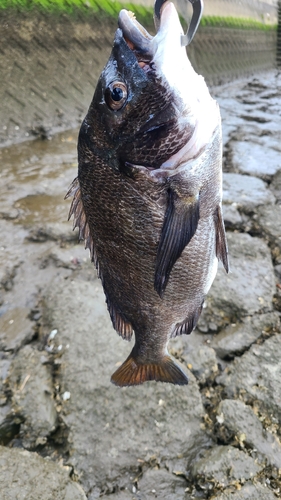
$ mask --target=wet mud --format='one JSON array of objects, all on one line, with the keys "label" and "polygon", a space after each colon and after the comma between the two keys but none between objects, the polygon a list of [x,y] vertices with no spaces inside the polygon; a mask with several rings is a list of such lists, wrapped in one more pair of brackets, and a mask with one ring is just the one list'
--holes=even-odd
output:
[{"label": "wet mud", "polygon": [[107,312],[102,288],[88,254],[67,220],[69,205],[64,196],[77,171],[77,129],[54,136],[49,140],[40,139],[1,149],[0,260],[0,481],[1,500],[20,499],[24,490],[28,499],[93,499],[101,497],[117,500],[175,499],[252,500],[271,500],[281,497],[281,365],[280,360],[281,338],[280,322],[281,304],[281,106],[280,102],[281,78],[275,71],[212,89],[221,106],[224,142],[224,215],[228,236],[231,272],[228,276],[220,269],[208,296],[196,330],[189,336],[180,337],[170,343],[170,350],[185,366],[189,373],[189,385],[185,388],[151,382],[135,388],[119,389],[110,384],[110,375],[132,348],[114,332]]}]

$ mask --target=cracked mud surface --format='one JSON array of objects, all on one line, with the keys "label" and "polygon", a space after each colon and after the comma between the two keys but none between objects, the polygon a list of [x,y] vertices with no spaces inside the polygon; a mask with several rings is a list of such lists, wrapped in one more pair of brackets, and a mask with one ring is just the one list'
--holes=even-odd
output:
[{"label": "cracked mud surface", "polygon": [[220,269],[209,294],[197,328],[191,335],[170,342],[170,351],[183,362],[189,372],[189,385],[183,388],[151,382],[135,388],[119,389],[110,384],[110,375],[131,349],[112,329],[101,286],[89,257],[67,219],[69,203],[62,199],[77,170],[76,149],[77,129],[55,136],[49,141],[38,140],[0,150],[1,169],[0,180],[1,192],[0,217],[1,237],[0,254],[0,482],[1,499],[94,499],[102,496],[113,500],[182,499],[245,500],[271,500],[281,497],[281,364],[280,360],[281,340],[280,320],[281,304],[281,108],[280,101],[281,77],[273,72],[212,89],[220,104],[224,131],[224,214],[228,237],[232,273],[228,276]]}]

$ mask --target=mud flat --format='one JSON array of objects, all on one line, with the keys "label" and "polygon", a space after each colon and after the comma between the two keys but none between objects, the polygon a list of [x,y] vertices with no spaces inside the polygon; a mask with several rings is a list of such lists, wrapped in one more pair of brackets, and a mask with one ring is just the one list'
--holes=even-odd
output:
[{"label": "mud flat", "polygon": [[185,388],[151,382],[135,388],[119,389],[110,384],[110,375],[132,348],[113,331],[108,315],[101,286],[89,257],[67,220],[69,203],[62,199],[77,170],[76,148],[77,130],[66,132],[47,140],[40,139],[1,149],[0,266],[0,489],[2,500],[27,498],[47,500],[111,498],[115,500],[177,499],[250,500],[271,500],[281,497],[281,364],[280,360],[281,338],[280,322],[281,302],[281,106],[280,102],[281,80],[277,73],[271,72],[212,89],[221,106],[224,135],[224,216],[227,229],[232,273],[227,276],[221,268],[209,294],[197,329],[190,336],[177,339],[170,344],[171,351],[189,370],[189,385]]}]

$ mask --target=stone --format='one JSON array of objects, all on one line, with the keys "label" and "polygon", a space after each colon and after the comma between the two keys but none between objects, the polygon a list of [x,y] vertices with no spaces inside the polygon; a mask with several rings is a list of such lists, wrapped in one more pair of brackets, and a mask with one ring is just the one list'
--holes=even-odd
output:
[{"label": "stone", "polygon": [[281,341],[281,335],[276,334],[260,345],[254,345],[245,353],[240,358],[236,358],[225,370],[221,375],[217,377],[217,382],[221,384],[225,387],[225,392],[228,398],[238,398],[239,396],[246,402],[255,400],[260,407],[270,415],[271,420],[274,418],[280,421],[281,417],[281,361],[280,357]]},{"label": "stone", "polygon": [[245,484],[242,488],[235,492],[224,492],[218,496],[212,497],[212,500],[276,500],[276,497],[272,491],[268,488],[258,483],[253,484],[250,482]]},{"label": "stone", "polygon": [[238,443],[247,446],[261,454],[268,463],[280,469],[281,467],[281,445],[277,438],[272,434],[264,429],[261,422],[250,406],[245,405],[241,400],[227,400],[221,402],[217,409],[217,425],[221,427],[218,433],[220,440],[223,441],[226,434],[229,436],[227,442],[231,439],[236,438]]},{"label": "stone", "polygon": [[192,478],[197,481],[201,488],[205,490],[205,485],[210,484],[210,482],[218,487],[223,488],[235,481],[243,482],[256,476],[261,469],[261,467],[249,456],[245,453],[231,446],[224,446],[220,445],[206,451],[203,457],[198,459],[192,466],[191,471]]},{"label": "stone", "polygon": [[12,439],[19,432],[20,424],[20,420],[17,420],[14,415],[10,404],[6,404],[5,406],[0,406],[0,445],[7,445]]},{"label": "stone", "polygon": [[163,500],[172,500],[181,498],[185,498],[185,490],[187,486],[186,480],[182,477],[170,473],[166,470],[162,469],[148,469],[141,478],[138,483],[138,490],[137,492],[140,496],[141,500],[148,500],[156,498]]},{"label": "stone", "polygon": [[1,500],[20,500],[24,499],[33,500],[87,500],[82,488],[69,477],[71,472],[70,468],[62,467],[48,459],[44,459],[36,453],[32,453],[18,448],[7,448],[0,445],[0,482]]},{"label": "stone", "polygon": [[13,351],[17,350],[25,344],[30,343],[34,335],[34,323],[27,317],[30,313],[30,309],[26,308],[15,307],[14,309],[8,310],[5,314],[0,317],[0,349],[7,351]]},{"label": "stone", "polygon": [[230,205],[224,204],[224,201],[223,203],[223,217],[226,229],[232,229],[230,230],[237,229],[241,229],[243,226],[243,220],[238,210],[234,204]]},{"label": "stone", "polygon": [[10,367],[8,379],[9,387],[12,392],[12,405],[15,415],[22,421],[21,426],[21,435],[23,439],[23,443],[26,448],[32,448],[36,447],[38,442],[46,442],[48,436],[55,430],[57,423],[57,415],[53,395],[53,390],[52,377],[48,366],[41,363],[41,353],[30,346],[24,346],[19,352],[12,362]]},{"label": "stone", "polygon": [[270,189],[275,197],[277,201],[280,205],[281,201],[281,168],[274,176],[270,185]]},{"label": "stone", "polygon": [[[5,405],[7,398],[6,399],[5,389],[5,385],[11,360],[4,357],[0,359],[0,406]],[[3,355],[6,356],[6,354]]]},{"label": "stone", "polygon": [[200,331],[205,332],[219,330],[231,323],[236,323],[244,317],[249,315],[266,313],[271,311],[273,306],[272,302],[275,289],[275,280],[270,251],[263,239],[251,237],[249,234],[231,233],[227,232],[227,238],[229,249],[230,273],[227,275],[222,267],[219,268],[217,275],[208,294],[197,326]]},{"label": "stone", "polygon": [[[120,490],[116,493],[111,494],[107,495],[103,495],[103,498],[108,498],[111,500],[140,500],[140,496],[135,493],[134,493],[127,488]],[[88,500],[94,500],[101,497],[99,491],[96,495],[94,492],[94,494],[90,493],[89,497],[88,495]],[[142,496],[141,499],[142,500]]]},{"label": "stone", "polygon": [[61,242],[71,242],[78,243],[78,237],[77,232],[72,231],[70,223],[64,222],[58,222],[48,223],[43,224],[31,226],[28,234],[27,239],[32,242],[37,242],[41,243],[49,240]]},{"label": "stone", "polygon": [[50,287],[44,299],[43,320],[44,330],[50,332],[54,327],[58,331],[54,339],[57,345],[62,345],[61,394],[69,393],[70,397],[64,401],[62,396],[62,408],[61,415],[70,432],[69,437],[69,464],[75,468],[87,493],[94,488],[108,494],[126,487],[131,491],[132,483],[130,477],[137,474],[140,464],[168,460],[172,467],[174,462],[184,470],[199,451],[210,445],[210,439],[201,427],[202,416],[204,412],[200,393],[195,377],[189,372],[189,386],[182,387],[152,382],[139,386],[120,389],[109,382],[112,373],[128,355],[132,347],[118,336],[112,327],[100,281],[96,280],[89,282],[75,279],[75,281],[63,280],[55,287]]},{"label": "stone", "polygon": [[61,267],[74,270],[79,269],[83,266],[88,265],[92,267],[90,257],[89,250],[85,250],[83,243],[79,245],[75,245],[65,248],[61,248],[57,246],[53,251],[47,253],[43,261],[51,261],[57,267]]},{"label": "stone", "polygon": [[252,142],[240,141],[232,141],[232,163],[234,168],[241,173],[250,175],[264,179],[262,180],[270,181],[275,174],[281,169],[281,163],[280,152],[260,144]]},{"label": "stone", "polygon": [[269,313],[265,314],[250,316],[243,318],[242,323],[231,324],[214,336],[211,342],[211,345],[221,359],[233,359],[236,355],[240,355],[245,351],[264,334],[268,334],[274,330],[280,329],[280,319],[278,313]]},{"label": "stone", "polygon": [[254,218],[254,226],[256,231],[262,233],[262,236],[266,237],[269,241],[273,257],[276,263],[277,264],[281,264],[281,205],[276,205],[271,207],[269,206],[260,207],[260,208],[257,212],[257,214]]},{"label": "stone", "polygon": [[187,366],[201,384],[205,384],[207,380],[214,377],[218,370],[216,355],[215,350],[207,346],[203,345],[198,348],[192,349],[186,348],[181,356],[184,360],[186,362]]},{"label": "stone", "polygon": [[273,205],[275,202],[275,198],[271,191],[267,187],[266,183],[260,179],[252,176],[233,173],[224,173],[223,178],[223,204],[233,206],[246,213],[250,214],[255,211],[256,208],[261,205]]},{"label": "stone", "polygon": [[278,265],[274,267],[275,274],[280,284],[281,280],[281,264]]}]

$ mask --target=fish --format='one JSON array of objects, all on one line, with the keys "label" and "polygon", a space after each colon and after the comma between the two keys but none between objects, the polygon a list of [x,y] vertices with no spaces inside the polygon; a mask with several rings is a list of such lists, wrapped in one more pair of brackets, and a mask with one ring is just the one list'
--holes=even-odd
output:
[{"label": "fish", "polygon": [[217,272],[218,260],[222,261],[225,271],[229,270],[227,243],[222,213],[222,142],[220,113],[218,103],[211,97],[204,78],[195,72],[180,41],[183,30],[173,2],[165,2],[161,10],[156,35],[150,35],[130,11],[121,9],[111,55],[100,76],[89,109],[80,129],[78,141],[78,174],[65,197],[73,197],[68,217],[74,216],[74,229],[78,227],[80,240],[84,240],[101,280],[110,317],[114,328],[123,339],[130,341],[134,333],[135,343],[129,356],[110,378],[119,387],[137,385],[152,380],[181,385],[189,383],[186,372],[168,352],[167,347],[170,339],[183,334],[190,334],[197,324],[205,299]]}]

